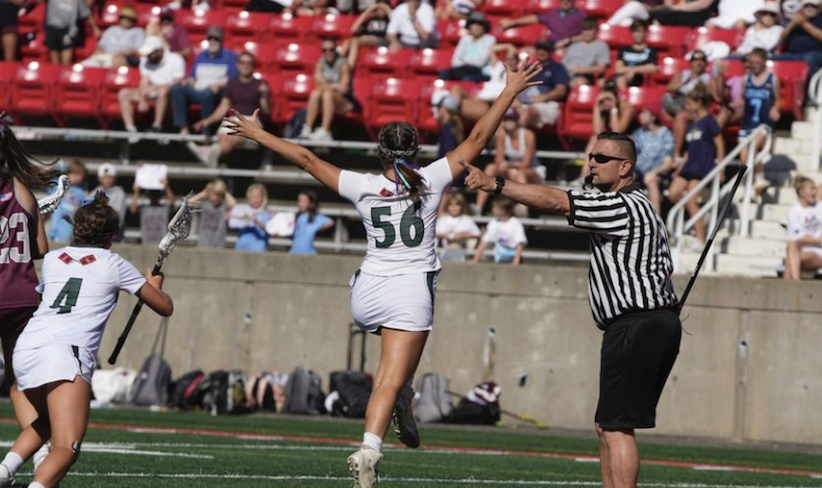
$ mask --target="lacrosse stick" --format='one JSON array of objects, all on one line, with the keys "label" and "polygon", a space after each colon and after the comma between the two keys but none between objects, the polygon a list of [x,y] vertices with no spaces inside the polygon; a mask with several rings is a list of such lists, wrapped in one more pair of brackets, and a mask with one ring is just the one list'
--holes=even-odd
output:
[{"label": "lacrosse stick", "polygon": [[[189,193],[183,200],[180,208],[168,224],[168,232],[163,238],[158,246],[159,252],[157,260],[152,271],[152,275],[158,275],[165,260],[175,248],[178,242],[186,239],[190,234],[194,209],[188,203],[193,193]],[[118,340],[113,352],[108,359],[108,364],[114,365],[134,324],[143,306],[143,302],[138,300],[124,329]]]},{"label": "lacrosse stick", "polygon": [[56,191],[52,194],[42,198],[37,202],[38,204],[39,213],[44,216],[49,214],[56,210],[61,202],[63,197],[70,187],[70,182],[67,175],[61,175],[57,182]]}]

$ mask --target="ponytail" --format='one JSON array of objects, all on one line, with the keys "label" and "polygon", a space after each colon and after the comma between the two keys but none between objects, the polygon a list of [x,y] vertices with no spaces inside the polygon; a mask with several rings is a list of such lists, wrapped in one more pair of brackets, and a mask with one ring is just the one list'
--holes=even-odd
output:
[{"label": "ponytail", "polygon": [[393,167],[395,175],[396,193],[400,193],[400,186],[405,187],[412,199],[418,200],[424,187],[424,177],[418,172],[419,168],[415,163],[416,157],[419,151],[418,135],[416,129],[408,123],[402,122],[393,122],[384,126],[380,131],[378,138],[378,153],[379,159],[384,169]]},{"label": "ponytail", "polygon": [[43,168],[33,163],[34,160],[41,165],[50,166],[55,163],[46,164],[36,160],[24,149],[14,135],[5,118],[4,114],[0,114],[0,177],[6,178],[10,177],[19,180],[24,186],[34,189],[40,189],[48,187],[55,175],[51,168]]},{"label": "ponytail", "polygon": [[109,199],[104,191],[99,191],[90,202],[80,207],[76,212],[74,219],[74,232],[72,244],[96,246],[105,246],[111,238],[119,234],[119,217],[115,210],[108,205]]}]

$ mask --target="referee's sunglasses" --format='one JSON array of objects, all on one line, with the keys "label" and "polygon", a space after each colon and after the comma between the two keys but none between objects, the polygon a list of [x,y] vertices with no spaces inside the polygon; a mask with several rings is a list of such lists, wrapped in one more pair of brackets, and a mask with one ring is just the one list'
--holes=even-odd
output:
[{"label": "referee's sunglasses", "polygon": [[596,163],[600,164],[604,164],[616,160],[625,160],[625,157],[619,157],[602,154],[589,153],[588,157],[590,161],[592,158]]}]

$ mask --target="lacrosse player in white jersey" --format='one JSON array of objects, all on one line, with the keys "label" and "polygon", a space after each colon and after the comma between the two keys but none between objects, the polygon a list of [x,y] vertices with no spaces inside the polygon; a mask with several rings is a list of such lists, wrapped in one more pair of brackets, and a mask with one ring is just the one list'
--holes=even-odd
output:
[{"label": "lacrosse player in white jersey", "polygon": [[38,291],[42,294],[42,301],[18,339],[13,354],[14,371],[19,388],[35,407],[39,417],[24,429],[0,465],[0,486],[9,486],[17,469],[51,438],[51,451],[35,470],[34,481],[27,486],[35,488],[54,487],[60,482],[79,455],[88,420],[92,374],[105,325],[117,302],[119,290],[124,290],[135,295],[160,315],[169,316],[173,311],[172,299],[162,291],[163,275],[153,276],[150,270],[144,278],[134,266],[108,249],[119,230],[119,215],[107,205],[108,197],[99,192],[92,202],[79,208],[74,216],[74,237],[71,245],[48,253],[44,259]]},{"label": "lacrosse player in white jersey", "polygon": [[362,174],[338,168],[319,158],[308,149],[288,142],[265,131],[257,125],[258,110],[249,120],[236,112],[227,122],[233,134],[253,140],[279,154],[355,204],[366,230],[368,243],[365,259],[351,280],[351,310],[355,321],[363,330],[381,334],[381,354],[372,392],[367,409],[362,448],[348,458],[349,469],[354,477],[354,487],[370,488],[378,482],[377,469],[382,458],[381,449],[384,437],[393,417],[399,439],[410,448],[418,447],[420,442],[411,408],[413,392],[410,386],[432,324],[437,275],[441,267],[435,248],[437,211],[443,194],[451,183],[463,170],[460,161],[472,162],[487,145],[495,133],[506,111],[519,93],[529,86],[541,83],[531,81],[541,68],[523,61],[516,71],[508,71],[507,86],[486,115],[480,119],[466,140],[445,157],[422,168],[415,165],[419,144],[416,128],[404,122],[389,123],[379,131],[378,152],[382,172],[378,174]]}]

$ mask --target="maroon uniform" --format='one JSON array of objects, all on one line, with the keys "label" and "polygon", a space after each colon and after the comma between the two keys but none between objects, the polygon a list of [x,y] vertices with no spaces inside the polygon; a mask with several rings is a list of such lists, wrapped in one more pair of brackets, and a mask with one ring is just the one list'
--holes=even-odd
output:
[{"label": "maroon uniform", "polygon": [[32,256],[38,254],[35,224],[31,214],[18,202],[14,190],[14,183],[11,178],[5,179],[0,178],[0,309],[37,307],[40,298],[35,290],[38,283]]}]

